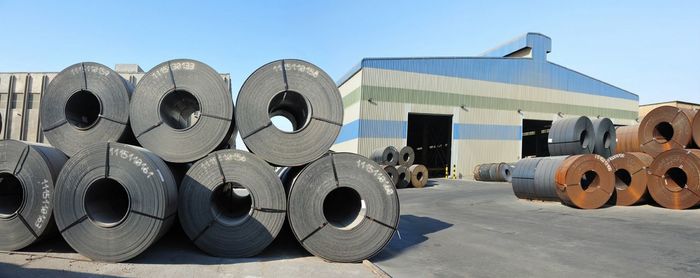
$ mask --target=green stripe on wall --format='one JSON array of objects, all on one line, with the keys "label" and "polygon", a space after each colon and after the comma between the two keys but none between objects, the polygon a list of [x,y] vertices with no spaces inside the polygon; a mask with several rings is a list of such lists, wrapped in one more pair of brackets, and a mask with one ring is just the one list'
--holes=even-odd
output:
[{"label": "green stripe on wall", "polygon": [[345,110],[346,109],[353,104],[359,102],[361,94],[361,86],[352,91],[348,94],[342,98],[343,103],[344,105]]},{"label": "green stripe on wall", "polygon": [[[638,111],[633,111],[585,106],[559,103],[555,103],[480,96],[466,95],[450,93],[420,90],[404,89],[361,85],[362,97],[362,101],[371,98],[376,101],[433,105],[454,107],[462,105],[472,108],[476,108],[502,110],[510,110],[514,111],[518,109],[525,111],[545,113],[553,113],[564,112],[569,114],[582,115],[600,115],[605,117],[609,117],[623,119],[636,119],[638,116]],[[359,95],[359,90],[356,90],[342,99],[346,108],[360,100]],[[357,92],[358,96],[351,96]]]}]

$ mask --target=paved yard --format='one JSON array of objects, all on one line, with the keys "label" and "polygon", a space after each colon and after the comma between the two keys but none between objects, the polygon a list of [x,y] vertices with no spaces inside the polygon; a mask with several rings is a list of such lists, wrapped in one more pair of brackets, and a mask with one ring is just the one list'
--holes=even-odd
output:
[{"label": "paved yard", "polygon": [[401,239],[395,236],[387,249],[371,260],[394,277],[598,277],[700,277],[700,210],[674,211],[647,205],[632,207],[612,207],[588,211],[570,208],[557,203],[532,202],[516,199],[508,183],[496,183],[437,180],[438,184],[424,189],[407,189],[399,191],[402,217],[399,227]]}]

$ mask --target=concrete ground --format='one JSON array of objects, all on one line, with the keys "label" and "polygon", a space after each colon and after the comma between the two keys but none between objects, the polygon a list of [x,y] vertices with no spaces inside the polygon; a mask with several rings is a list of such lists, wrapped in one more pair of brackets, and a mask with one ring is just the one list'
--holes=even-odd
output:
[{"label": "concrete ground", "polygon": [[[577,210],[560,204],[517,200],[513,195],[509,184],[465,181],[433,180],[427,188],[399,190],[401,213],[399,232],[385,249],[370,260],[393,277],[560,277],[564,276],[635,277],[700,277],[700,230],[698,226],[699,210],[673,211],[647,205],[632,207],[611,207],[590,211]],[[112,264],[92,262],[77,254],[61,239],[48,240],[20,251],[0,253],[0,277],[45,277],[66,276],[90,277],[95,275],[153,277],[370,277],[379,275],[365,264],[342,264],[325,262],[308,254],[286,233],[261,255],[251,259],[221,259],[208,256],[196,249],[179,229],[175,229],[141,256],[126,263]]]},{"label": "concrete ground", "polygon": [[648,205],[629,207],[612,207],[586,211],[567,207],[557,203],[535,202],[515,199],[509,183],[496,183],[437,180],[438,184],[428,188],[400,190],[401,214],[399,229],[401,237],[395,236],[388,247],[371,261],[394,277],[660,277],[700,277],[700,210],[674,211]]}]

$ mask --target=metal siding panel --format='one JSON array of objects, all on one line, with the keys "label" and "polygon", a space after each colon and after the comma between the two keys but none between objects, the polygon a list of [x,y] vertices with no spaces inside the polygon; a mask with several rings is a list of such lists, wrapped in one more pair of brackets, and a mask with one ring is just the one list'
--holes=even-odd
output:
[{"label": "metal siding panel", "polygon": [[475,96],[543,102],[549,105],[558,103],[569,104],[574,103],[581,106],[606,108],[634,112],[638,111],[638,101],[601,96],[594,96],[580,93],[522,85],[452,77],[381,69],[364,69],[367,74],[383,76],[382,77],[369,79],[363,85],[367,86],[384,87],[446,93],[451,93],[459,95],[471,95]]},{"label": "metal siding panel", "polygon": [[385,87],[363,86],[363,100],[371,99],[376,102],[384,101],[389,102],[421,104],[447,106],[457,106],[464,105],[468,108],[476,108],[517,111],[518,110],[538,112],[555,113],[562,112],[567,114],[588,115],[592,116],[601,115],[616,118],[637,119],[637,112],[605,108],[566,104],[547,103],[531,101],[488,97],[484,97],[429,91],[424,91],[390,88]]},{"label": "metal siding panel", "polygon": [[470,57],[466,58],[416,58],[394,59],[366,59],[363,63],[363,68],[376,68],[421,73],[435,75],[474,79],[555,89],[638,101],[638,96],[616,87],[564,67],[548,62],[535,61],[531,59],[513,58],[495,58]]}]

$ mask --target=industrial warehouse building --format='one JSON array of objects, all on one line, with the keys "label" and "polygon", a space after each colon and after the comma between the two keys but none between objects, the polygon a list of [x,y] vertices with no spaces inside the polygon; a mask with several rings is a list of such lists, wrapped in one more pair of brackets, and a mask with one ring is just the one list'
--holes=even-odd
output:
[{"label": "industrial warehouse building", "polygon": [[569,116],[610,117],[616,125],[635,124],[638,117],[638,96],[612,85],[548,61],[546,56],[551,50],[551,38],[537,33],[529,33],[476,57],[366,58],[338,82],[345,108],[344,125],[332,150],[354,152],[367,156],[376,148],[408,145],[416,149],[416,163],[425,164],[431,171],[431,176],[444,176],[446,166],[454,169],[459,177],[469,177],[475,164],[492,162],[513,162],[523,157],[535,155],[547,155],[547,132],[553,120]]},{"label": "industrial warehouse building", "polygon": [[[0,115],[2,119],[0,133],[0,139],[12,139],[46,143],[41,129],[39,123],[41,99],[46,88],[50,82],[59,72],[8,72],[6,73],[0,73]],[[123,77],[130,85],[135,86],[145,73],[137,64],[116,64],[115,71]],[[231,88],[230,74],[221,74],[229,89]]]}]

